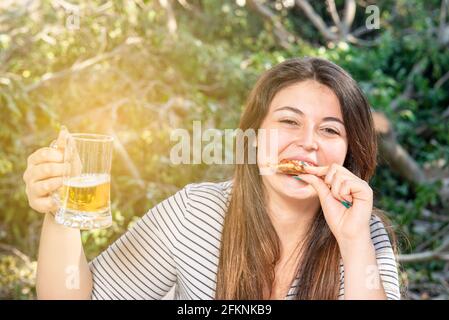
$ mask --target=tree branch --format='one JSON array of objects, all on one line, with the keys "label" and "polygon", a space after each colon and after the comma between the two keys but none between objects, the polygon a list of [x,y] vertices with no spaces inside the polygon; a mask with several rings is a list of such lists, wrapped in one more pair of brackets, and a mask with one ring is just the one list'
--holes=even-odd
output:
[{"label": "tree branch", "polygon": [[430,238],[423,242],[419,244],[416,248],[417,251],[423,250],[427,248],[431,243],[435,241],[440,237],[444,235],[448,232],[449,228],[449,224],[446,225],[446,226],[442,228],[437,232],[430,237]]},{"label": "tree branch", "polygon": [[338,39],[337,35],[330,30],[321,17],[317,14],[313,8],[307,0],[295,0],[295,4],[300,7],[309,19],[324,37],[329,41],[333,41],[338,40]]},{"label": "tree branch", "polygon": [[380,158],[384,161],[392,168],[392,170],[409,181],[415,184],[420,184],[428,181],[424,172],[416,162],[401,145],[397,143],[394,132],[390,123],[386,116],[380,112],[374,112],[373,117],[378,137]]},{"label": "tree branch", "polygon": [[449,105],[444,112],[442,114],[442,118],[446,118],[449,117]]},{"label": "tree branch", "polygon": [[184,8],[188,10],[192,10],[193,9],[192,5],[185,0],[177,0],[180,5]]},{"label": "tree branch", "polygon": [[140,188],[145,189],[145,181],[143,180],[137,167],[132,160],[132,159],[121,142],[117,135],[111,130],[110,134],[114,137],[114,145],[115,149],[133,178],[134,178]]},{"label": "tree branch", "polygon": [[439,44],[444,45],[449,41],[449,32],[448,28],[446,24],[447,9],[449,6],[449,0],[442,0],[441,3],[440,16],[439,23],[438,36],[438,40]]},{"label": "tree branch", "polygon": [[350,29],[354,20],[356,11],[356,4],[355,0],[345,0],[345,6],[343,16],[343,21],[342,25],[344,29],[343,30],[343,35],[345,38],[347,34],[349,34]]},{"label": "tree branch", "polygon": [[30,258],[25,254],[16,248],[10,245],[2,243],[0,243],[0,250],[1,250],[12,253],[14,255],[21,259],[24,263],[29,264],[30,262]]},{"label": "tree branch", "polygon": [[449,261],[449,235],[443,241],[443,242],[439,247],[432,251],[426,251],[418,253],[407,254],[399,255],[398,258],[399,262],[404,263],[410,263],[423,262],[433,260],[438,260]]},{"label": "tree branch", "polygon": [[341,25],[341,21],[337,10],[336,7],[335,1],[333,0],[326,0],[327,6],[328,6],[328,10],[332,18],[334,23],[336,26],[340,26]]},{"label": "tree branch", "polygon": [[347,41],[351,43],[363,46],[370,47],[375,46],[379,44],[379,38],[377,38],[373,40],[366,40],[355,37],[353,34],[348,34],[346,37]]},{"label": "tree branch", "polygon": [[119,104],[117,103],[112,107],[110,112],[112,120],[109,124],[109,129],[108,127],[109,134],[113,136],[114,140],[114,149],[115,149],[133,178],[134,178],[138,185],[141,189],[145,189],[145,181],[141,178],[140,172],[127,151],[116,134],[114,130],[114,126],[117,120],[117,114],[118,108],[122,106],[126,102]]},{"label": "tree branch", "polygon": [[370,32],[377,30],[375,29],[369,29],[365,26],[367,25],[363,25],[359,27],[351,32],[351,35],[355,37],[358,37]]},{"label": "tree branch", "polygon": [[247,0],[247,3],[250,9],[251,9],[260,16],[272,26],[274,35],[279,46],[285,49],[289,49],[291,45],[290,44],[296,37],[285,29],[283,25],[279,20],[277,16],[267,7],[262,4],[259,0]]},{"label": "tree branch", "polygon": [[448,79],[449,81],[449,71],[441,77],[434,85],[434,89],[439,89]]},{"label": "tree branch", "polygon": [[[358,45],[371,47],[379,44],[379,40],[364,40],[357,37],[370,31],[364,26],[359,28],[353,33],[350,32],[356,13],[356,4],[355,0],[346,0],[343,16],[343,20],[341,20],[334,0],[326,0],[328,10],[335,25],[336,26],[328,27],[322,18],[315,12],[313,8],[307,0],[295,0],[296,5],[302,9],[308,18],[324,37],[328,41],[336,42],[343,41]],[[334,31],[335,28],[339,31]]]},{"label": "tree branch", "polygon": [[171,0],[159,0],[160,5],[165,9],[167,16],[167,27],[169,32],[172,36],[176,35],[177,27],[177,22],[174,13]]},{"label": "tree branch", "polygon": [[70,68],[66,69],[53,73],[47,73],[43,75],[39,81],[30,85],[24,88],[27,93],[28,93],[40,87],[48,82],[55,80],[60,79],[69,75],[77,73],[102,61],[110,58],[114,56],[125,48],[131,45],[134,45],[141,42],[141,38],[131,37],[126,39],[126,41],[111,51],[96,56],[78,63],[74,63]]},{"label": "tree branch", "polygon": [[403,101],[403,100],[410,99],[414,91],[414,81],[415,77],[422,74],[427,66],[427,58],[423,58],[416,63],[414,65],[406,80],[406,85],[404,90],[401,95],[400,95],[391,102],[390,107],[392,110],[396,110],[399,105],[399,103]]}]

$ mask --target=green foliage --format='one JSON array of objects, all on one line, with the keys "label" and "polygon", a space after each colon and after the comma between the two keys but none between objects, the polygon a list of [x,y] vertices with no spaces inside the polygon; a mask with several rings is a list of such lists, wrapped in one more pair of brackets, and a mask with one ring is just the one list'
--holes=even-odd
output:
[{"label": "green foliage", "polygon": [[8,254],[4,255],[0,253],[0,297],[3,299],[32,299],[35,295],[35,274],[37,265],[36,261],[32,262],[19,256]]}]

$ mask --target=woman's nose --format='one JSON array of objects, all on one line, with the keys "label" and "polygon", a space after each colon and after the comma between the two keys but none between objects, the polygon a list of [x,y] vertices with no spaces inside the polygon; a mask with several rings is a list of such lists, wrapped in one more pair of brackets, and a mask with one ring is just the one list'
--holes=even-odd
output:
[{"label": "woman's nose", "polygon": [[307,150],[316,150],[318,147],[315,134],[314,134],[313,130],[303,130],[298,137],[296,141],[297,145],[302,147]]}]

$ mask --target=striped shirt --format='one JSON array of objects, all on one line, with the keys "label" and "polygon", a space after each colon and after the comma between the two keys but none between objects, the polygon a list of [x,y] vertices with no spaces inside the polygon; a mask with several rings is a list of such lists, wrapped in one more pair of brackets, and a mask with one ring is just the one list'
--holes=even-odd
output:
[{"label": "striped shirt", "polygon": [[[174,299],[214,299],[222,229],[232,190],[232,181],[217,183],[206,183],[190,184],[151,209],[130,229],[89,264],[93,279],[92,299],[161,299],[175,286]],[[400,299],[397,265],[390,241],[384,226],[378,217],[373,215],[370,222],[371,236],[375,249],[380,276],[388,299],[395,300]],[[340,263],[340,288],[339,299],[344,298],[344,266]],[[298,286],[298,278],[293,283],[285,299],[293,299]]]}]

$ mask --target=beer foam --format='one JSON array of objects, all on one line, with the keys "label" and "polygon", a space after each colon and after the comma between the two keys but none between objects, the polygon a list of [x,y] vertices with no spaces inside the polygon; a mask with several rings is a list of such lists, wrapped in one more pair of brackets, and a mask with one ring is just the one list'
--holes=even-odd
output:
[{"label": "beer foam", "polygon": [[110,181],[110,175],[108,174],[85,174],[83,175],[69,178],[68,180],[64,182],[64,185],[71,187],[83,188],[84,187],[92,187],[100,185],[105,183],[109,183]]}]

